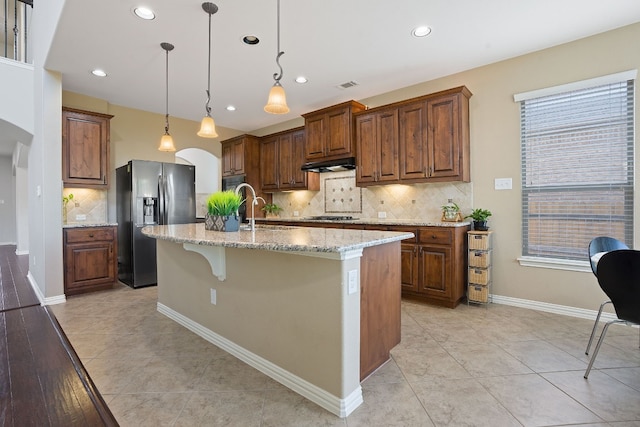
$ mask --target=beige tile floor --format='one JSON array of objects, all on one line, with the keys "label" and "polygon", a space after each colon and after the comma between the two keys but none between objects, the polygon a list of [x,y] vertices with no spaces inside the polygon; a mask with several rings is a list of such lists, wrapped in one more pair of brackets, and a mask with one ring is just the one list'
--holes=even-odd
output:
[{"label": "beige tile floor", "polygon": [[363,382],[364,403],[345,419],[338,418],[156,312],[157,287],[134,290],[122,285],[113,290],[72,297],[65,303],[51,307],[104,398],[122,426],[518,426],[640,426],[640,354],[637,329],[621,326],[611,327],[588,381],[582,378],[589,358],[583,353],[592,325],[592,321],[496,304],[485,306],[460,306],[453,310],[403,301],[402,320],[402,343],[392,351],[392,360]]}]

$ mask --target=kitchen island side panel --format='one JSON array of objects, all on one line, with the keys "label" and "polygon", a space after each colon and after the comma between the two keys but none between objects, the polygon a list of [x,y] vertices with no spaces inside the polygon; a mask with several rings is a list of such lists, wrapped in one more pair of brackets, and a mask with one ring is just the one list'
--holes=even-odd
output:
[{"label": "kitchen island side panel", "polygon": [[[268,361],[342,399],[349,395],[360,386],[360,293],[347,294],[348,272],[355,270],[360,278],[360,258],[337,260],[280,252],[233,248],[226,248],[226,280],[220,281],[212,274],[210,265],[200,254],[185,251],[181,243],[157,240],[158,269],[158,301],[162,304]],[[211,304],[211,288],[216,290],[216,305]]]}]

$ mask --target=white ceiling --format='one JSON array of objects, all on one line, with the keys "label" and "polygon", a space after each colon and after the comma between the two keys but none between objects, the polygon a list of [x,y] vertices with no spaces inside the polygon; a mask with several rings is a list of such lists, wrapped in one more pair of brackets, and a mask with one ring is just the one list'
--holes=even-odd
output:
[{"label": "white ceiling", "polygon": [[[276,0],[213,0],[220,10],[212,16],[212,113],[217,125],[248,132],[295,118],[304,113],[350,99],[358,100],[450,74],[563,43],[640,21],[640,0],[398,0],[391,2],[376,0],[281,0],[281,49],[285,52],[280,61],[284,69],[283,84],[291,112],[285,115],[267,114],[263,108],[276,71]],[[162,41],[176,46],[169,56],[169,114],[173,116],[199,121],[204,114],[207,80],[208,16],[198,0],[108,0],[67,0],[45,67],[62,72],[63,89],[103,99],[110,103],[163,114],[165,109],[165,51],[159,46]],[[141,3],[157,12],[154,21],[144,21],[133,15],[132,9]],[[411,36],[412,27],[425,24],[433,28],[430,36],[419,40]],[[240,39],[247,34],[257,35],[262,42],[254,46],[244,45]],[[89,71],[98,66],[110,75],[102,79],[92,76]],[[310,81],[303,86],[293,81],[299,75],[305,75]],[[348,89],[337,88],[349,80],[360,84]],[[237,107],[235,113],[224,110],[229,103]]]}]

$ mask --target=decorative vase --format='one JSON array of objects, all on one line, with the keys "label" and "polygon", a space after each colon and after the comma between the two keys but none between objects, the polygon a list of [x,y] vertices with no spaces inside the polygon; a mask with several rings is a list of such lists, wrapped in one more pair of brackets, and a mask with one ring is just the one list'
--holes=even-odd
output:
[{"label": "decorative vase", "polygon": [[490,228],[487,225],[487,221],[485,220],[483,221],[473,221],[473,226],[474,230],[481,231],[486,231]]},{"label": "decorative vase", "polygon": [[207,213],[205,219],[205,229],[212,231],[233,232],[239,230],[239,220],[237,215],[222,216],[218,215],[211,215]]}]

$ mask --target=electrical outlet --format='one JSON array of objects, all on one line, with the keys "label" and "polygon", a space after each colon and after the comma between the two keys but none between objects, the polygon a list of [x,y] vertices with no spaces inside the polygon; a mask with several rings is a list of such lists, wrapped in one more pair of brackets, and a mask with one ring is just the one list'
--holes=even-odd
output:
[{"label": "electrical outlet", "polygon": [[353,294],[357,293],[358,289],[358,277],[357,270],[352,270],[348,272],[348,294]]},{"label": "electrical outlet", "polygon": [[210,291],[210,298],[212,306],[217,304],[217,294],[216,289],[211,288]]},{"label": "electrical outlet", "polygon": [[494,181],[494,189],[497,190],[508,190],[512,189],[512,178],[496,178]]},{"label": "electrical outlet", "polygon": [[88,218],[86,218],[86,214],[77,214],[75,218],[77,222],[78,221],[84,221]]},{"label": "electrical outlet", "polygon": [[293,212],[293,216],[296,217],[300,216],[299,215],[299,210],[298,212],[297,210]]},{"label": "electrical outlet", "polygon": [[387,217],[386,212],[384,211],[379,211],[378,213],[378,217],[379,219],[383,219]]}]

